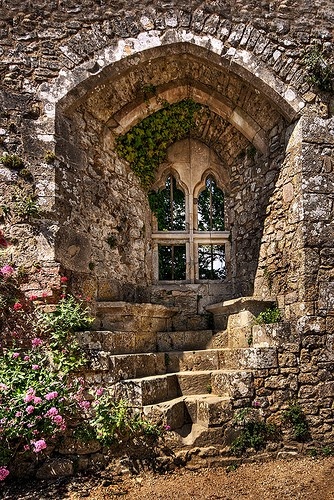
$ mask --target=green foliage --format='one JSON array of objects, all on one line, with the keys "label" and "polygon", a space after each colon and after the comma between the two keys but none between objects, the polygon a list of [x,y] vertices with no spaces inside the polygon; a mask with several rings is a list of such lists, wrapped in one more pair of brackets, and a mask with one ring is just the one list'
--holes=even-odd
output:
[{"label": "green foliage", "polygon": [[307,441],[310,437],[308,424],[304,413],[301,407],[298,402],[294,401],[295,402],[290,402],[288,409],[284,411],[282,417],[283,421],[289,424],[293,429],[294,438],[298,441]]},{"label": "green foliage", "polygon": [[143,188],[148,189],[153,182],[156,169],[166,157],[168,148],[172,143],[185,137],[195,125],[196,121],[196,117],[202,106],[191,99],[185,99],[177,103],[173,104],[165,103],[163,108],[144,119],[125,134],[117,138],[116,145],[116,150],[120,157],[126,159],[130,164],[132,169],[140,179]]},{"label": "green foliage", "polygon": [[276,323],[280,321],[281,317],[281,315],[279,309],[275,306],[271,306],[264,311],[259,314],[255,319],[255,323],[259,325]]},{"label": "green foliage", "polygon": [[231,452],[236,455],[244,453],[247,449],[252,448],[257,451],[265,446],[268,440],[271,440],[275,438],[277,434],[277,427],[273,424],[268,424],[260,420],[257,411],[251,408],[244,408],[236,412],[234,420],[234,425],[240,429],[240,433],[233,442],[231,446]]},{"label": "green foliage", "polygon": [[37,217],[39,214],[39,209],[40,211],[39,205],[37,201],[37,197],[33,194],[22,192],[17,191],[15,197],[15,201],[13,211],[16,215],[24,219],[27,219],[31,217]]},{"label": "green foliage", "polygon": [[19,170],[23,168],[24,164],[23,160],[17,155],[15,154],[9,155],[11,154],[7,154],[0,157],[0,162],[6,167],[13,170]]},{"label": "green foliage", "polygon": [[50,346],[52,350],[52,360],[59,370],[67,372],[80,369],[79,368],[87,362],[73,333],[82,330],[89,328],[94,320],[89,314],[89,309],[81,302],[71,295],[68,295],[60,300],[53,312],[41,313],[39,323],[40,328],[44,329],[50,334]]},{"label": "green foliage", "polygon": [[160,428],[141,418],[139,413],[129,406],[125,400],[115,400],[114,396],[104,389],[103,394],[97,398],[93,406],[94,413],[89,420],[88,425],[88,436],[101,442],[103,445],[108,446],[116,443],[124,445],[126,442],[146,436],[157,438],[160,434]]},{"label": "green foliage", "polygon": [[47,151],[45,154],[44,159],[47,164],[52,164],[56,158],[56,157],[55,153],[51,151]]},{"label": "green foliage", "polygon": [[314,46],[304,55],[303,61],[306,67],[308,74],[308,81],[313,84],[317,86],[320,90],[332,92],[333,88],[334,71],[333,66],[325,57],[323,52],[319,46]]}]

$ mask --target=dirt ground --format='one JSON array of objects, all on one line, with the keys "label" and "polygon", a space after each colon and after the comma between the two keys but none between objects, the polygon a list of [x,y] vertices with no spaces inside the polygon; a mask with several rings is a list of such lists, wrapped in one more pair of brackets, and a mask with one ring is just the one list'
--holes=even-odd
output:
[{"label": "dirt ground", "polygon": [[307,457],[293,460],[280,460],[264,463],[254,463],[242,464],[234,470],[223,468],[202,469],[194,471],[183,469],[164,474],[157,474],[150,472],[143,472],[135,476],[126,475],[122,476],[114,476],[106,471],[97,474],[93,477],[76,477],[69,479],[60,479],[53,481],[42,481],[23,484],[14,484],[2,485],[0,489],[0,497],[4,500],[60,500],[64,499],[75,500],[85,499],[98,500],[105,500],[120,497],[130,500],[178,500],[199,499],[214,500],[218,499],[231,500],[247,499],[252,500],[300,499],[305,500],[334,500],[334,457],[318,458]]}]

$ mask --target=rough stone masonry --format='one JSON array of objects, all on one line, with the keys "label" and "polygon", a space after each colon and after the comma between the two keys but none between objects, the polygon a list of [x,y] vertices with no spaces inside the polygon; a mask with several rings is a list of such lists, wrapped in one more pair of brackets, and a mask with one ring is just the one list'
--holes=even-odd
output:
[{"label": "rough stone masonry", "polygon": [[[304,56],[318,46],[326,64],[332,64],[334,11],[332,1],[186,0],[125,2],[106,0],[19,0],[15,2],[0,0],[0,154],[17,154],[34,178],[21,179],[17,172],[0,164],[0,227],[14,243],[10,257],[15,265],[38,262],[42,272],[25,286],[27,294],[53,290],[60,268],[70,279],[72,289],[91,296],[97,301],[151,302],[173,307],[182,305],[184,315],[175,320],[174,329],[207,329],[205,306],[247,296],[276,301],[290,333],[279,332],[274,344],[278,350],[277,361],[254,366],[256,396],[274,422],[290,399],[298,399],[307,418],[313,438],[327,444],[333,442],[334,366],[334,319],[333,220],[334,192],[333,185],[334,111],[333,91],[323,91],[311,80]],[[226,195],[226,223],[230,241],[227,279],[223,283],[164,284],[155,281],[151,214],[146,194],[127,162],[119,158],[115,151],[116,138],[159,108],[159,96],[172,104],[189,97],[209,108],[205,122],[198,123],[187,143],[190,148],[201,142],[218,156]],[[9,225],[4,207],[13,207],[13,194],[18,187],[38,199],[39,218],[31,218],[19,213]],[[143,89],[151,85],[156,94],[148,100]]]}]

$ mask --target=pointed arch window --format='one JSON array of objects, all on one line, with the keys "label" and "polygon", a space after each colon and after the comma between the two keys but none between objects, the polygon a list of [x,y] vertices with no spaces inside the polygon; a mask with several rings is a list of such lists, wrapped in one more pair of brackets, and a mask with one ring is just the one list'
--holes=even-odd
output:
[{"label": "pointed arch window", "polygon": [[210,172],[205,175],[205,165],[201,165],[202,173],[197,170],[193,172],[183,162],[173,163],[173,169],[164,171],[164,182],[158,181],[159,188],[149,194],[150,205],[154,216],[152,236],[154,244],[155,278],[157,282],[174,282],[195,283],[205,281],[223,281],[227,275],[226,257],[228,253],[229,241],[229,232],[225,230],[226,226],[225,222],[224,205],[225,198],[223,189],[219,185],[214,174]]},{"label": "pointed arch window", "polygon": [[197,211],[198,213],[198,229],[205,231],[225,231],[224,210],[224,192],[218,187],[216,182],[212,175],[209,175],[206,179],[204,188],[200,193],[198,197]]}]

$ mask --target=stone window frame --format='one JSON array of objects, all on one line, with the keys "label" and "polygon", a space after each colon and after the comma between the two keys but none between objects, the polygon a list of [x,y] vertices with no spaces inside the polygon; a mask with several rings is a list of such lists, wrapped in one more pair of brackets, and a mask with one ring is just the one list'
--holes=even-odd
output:
[{"label": "stone window frame", "polygon": [[[168,176],[171,175],[175,178],[177,187],[183,191],[185,195],[186,229],[183,231],[159,231],[155,217],[152,213],[152,231],[154,284],[194,284],[211,282],[216,284],[220,280],[199,279],[198,250],[198,245],[224,245],[225,249],[225,264],[227,271],[227,275],[229,274],[230,252],[230,231],[202,231],[197,229],[198,222],[197,203],[198,197],[200,193],[205,187],[206,180],[209,176],[213,177],[219,188],[227,195],[227,188],[217,170],[207,166],[203,166],[203,171],[200,182],[193,186],[189,185],[182,181],[182,169],[168,165],[160,171],[159,179],[152,186],[153,190],[157,190],[165,185]],[[186,280],[159,280],[159,264],[158,245],[168,245],[177,244],[186,246]],[[224,203],[224,216],[226,225],[226,203]]]}]

